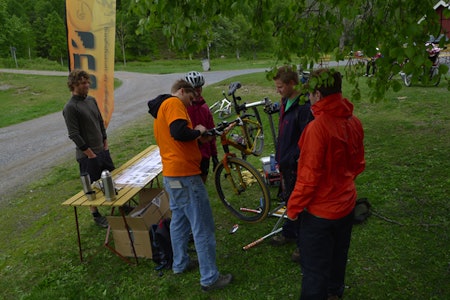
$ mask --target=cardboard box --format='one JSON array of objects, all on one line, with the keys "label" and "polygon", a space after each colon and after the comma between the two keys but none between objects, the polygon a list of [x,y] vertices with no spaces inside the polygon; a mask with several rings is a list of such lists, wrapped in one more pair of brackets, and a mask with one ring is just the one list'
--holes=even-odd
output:
[{"label": "cardboard box", "polygon": [[[157,224],[162,218],[171,217],[171,212],[169,206],[169,201],[168,196],[163,189],[152,189],[144,189],[139,192],[139,205],[126,216],[126,221],[130,229],[130,234],[138,257],[152,258],[151,242],[150,237],[150,229],[153,224]],[[114,243],[114,247],[121,255],[130,257],[134,256],[128,233],[126,229],[123,218],[120,214],[119,216],[108,216],[107,218],[113,234]]]}]

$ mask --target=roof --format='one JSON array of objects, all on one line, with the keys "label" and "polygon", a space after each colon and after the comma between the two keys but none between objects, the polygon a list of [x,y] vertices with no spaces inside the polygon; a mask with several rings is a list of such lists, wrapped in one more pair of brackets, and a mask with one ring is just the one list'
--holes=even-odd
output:
[{"label": "roof", "polygon": [[446,8],[450,9],[450,4],[446,2],[441,0],[442,1],[438,1],[434,6],[433,9],[435,10],[441,6],[445,6],[443,7]]}]

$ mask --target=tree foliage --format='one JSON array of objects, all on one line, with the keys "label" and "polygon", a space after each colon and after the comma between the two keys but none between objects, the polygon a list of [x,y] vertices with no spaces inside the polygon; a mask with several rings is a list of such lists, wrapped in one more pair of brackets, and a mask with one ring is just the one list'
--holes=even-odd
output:
[{"label": "tree foliage", "polygon": [[[116,59],[125,63],[127,59],[151,60],[156,58],[187,57],[228,56],[252,58],[261,53],[273,55],[277,64],[299,64],[304,68],[310,68],[325,55],[331,55],[331,60],[344,60],[354,51],[361,51],[370,58],[379,47],[383,55],[377,62],[378,70],[375,78],[369,81],[375,96],[381,95],[388,89],[399,90],[401,86],[398,81],[387,80],[391,74],[399,71],[399,65],[414,75],[419,75],[423,67],[429,67],[431,63],[427,58],[424,44],[431,35],[437,37],[443,32],[438,16],[433,8],[437,0],[410,1],[402,0],[287,0],[283,1],[267,0],[175,0],[171,1],[153,0],[116,0]],[[65,0],[0,0],[0,57],[9,57],[11,47],[15,47],[18,58],[35,57],[58,59],[67,52],[65,29]],[[356,98],[358,95],[358,81],[354,72],[345,74],[354,84]],[[441,65],[441,72],[447,74],[447,65]],[[448,42],[442,39],[441,47]]]},{"label": "tree foliage", "polygon": [[[246,33],[245,37],[272,35],[275,41],[274,55],[283,63],[291,63],[298,57],[303,67],[310,67],[326,53],[332,53],[335,60],[342,60],[353,50],[361,50],[368,56],[375,54],[376,48],[380,48],[384,57],[379,62],[375,83],[371,83],[374,91],[374,97],[382,95],[388,88],[399,89],[398,82],[388,81],[389,74],[395,70],[395,63],[405,63],[405,68],[414,73],[420,72],[421,66],[431,66],[424,45],[431,35],[438,37],[442,32],[438,16],[433,8],[437,1],[373,0],[287,0],[283,1],[263,0],[250,1],[242,0],[219,0],[215,1],[197,0],[176,0],[171,2],[154,0],[136,0],[133,8],[140,18],[139,30],[143,32],[154,26],[163,26],[163,31],[178,48],[182,42],[185,49],[193,52],[204,47],[210,38],[208,34],[219,16],[227,18],[237,25],[237,15],[245,15],[252,25],[250,34]],[[357,91],[356,74],[347,74],[354,83]],[[442,65],[444,73],[449,69]],[[441,46],[445,43],[443,38]]]}]

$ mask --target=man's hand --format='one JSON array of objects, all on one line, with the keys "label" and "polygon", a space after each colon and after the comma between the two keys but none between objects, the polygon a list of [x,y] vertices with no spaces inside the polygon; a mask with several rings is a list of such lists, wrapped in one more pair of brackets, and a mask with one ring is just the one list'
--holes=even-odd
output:
[{"label": "man's hand", "polygon": [[86,149],[85,151],[83,151],[86,156],[90,159],[96,158],[97,157],[95,153],[93,152],[91,148]]},{"label": "man's hand", "polygon": [[288,219],[292,221],[296,221],[298,219],[298,215],[296,216],[294,217],[296,218],[293,218],[288,215],[287,214]]},{"label": "man's hand", "polygon": [[296,213],[295,212],[293,213],[294,212],[288,210],[286,216],[287,214],[287,218],[292,221],[296,221],[299,217],[299,214],[302,212]]},{"label": "man's hand", "polygon": [[194,127],[196,128],[193,129],[198,130],[199,130],[202,136],[207,130],[206,127],[200,124]]}]

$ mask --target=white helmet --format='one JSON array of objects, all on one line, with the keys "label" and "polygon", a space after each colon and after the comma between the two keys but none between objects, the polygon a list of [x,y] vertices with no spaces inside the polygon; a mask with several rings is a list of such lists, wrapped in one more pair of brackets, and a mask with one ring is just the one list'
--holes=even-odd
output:
[{"label": "white helmet", "polygon": [[192,72],[188,72],[185,76],[185,80],[191,84],[194,88],[202,87],[204,85],[205,81],[203,76],[200,72],[194,71],[190,71]]}]

